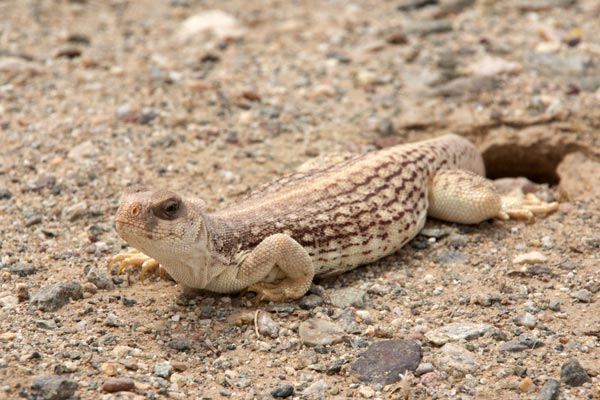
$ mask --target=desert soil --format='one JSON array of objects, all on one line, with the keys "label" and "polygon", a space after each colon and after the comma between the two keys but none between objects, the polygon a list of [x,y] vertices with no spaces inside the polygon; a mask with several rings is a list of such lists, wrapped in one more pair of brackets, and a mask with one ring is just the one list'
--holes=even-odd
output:
[{"label": "desert soil", "polygon": [[[531,399],[600,399],[600,162],[600,4],[597,0],[307,1],[119,0],[1,1],[0,7],[0,398],[176,398],[292,398]],[[489,221],[469,227],[435,221],[399,253],[341,276],[321,282],[304,299],[284,304],[255,303],[253,294],[182,296],[178,284],[151,277],[140,283],[136,269],[117,276],[104,273],[110,257],[128,248],[112,228],[121,192],[134,185],[170,189],[185,196],[204,198],[213,210],[231,202],[255,186],[295,170],[302,163],[330,153],[370,151],[395,144],[433,137],[453,131],[472,140],[483,152],[491,178],[522,175],[544,185],[533,187],[545,200],[559,200],[560,210],[535,221]],[[393,348],[406,339],[423,353],[414,360],[401,351],[374,358],[372,369],[406,361],[411,366],[405,376],[382,380],[361,369],[361,354],[378,342]]]}]

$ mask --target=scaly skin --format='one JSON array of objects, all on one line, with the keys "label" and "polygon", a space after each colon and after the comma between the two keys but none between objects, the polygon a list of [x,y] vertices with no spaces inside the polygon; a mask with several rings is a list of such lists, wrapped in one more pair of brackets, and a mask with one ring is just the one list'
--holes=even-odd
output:
[{"label": "scaly skin", "polygon": [[556,209],[557,203],[547,204],[533,200],[533,204],[511,203],[512,210],[503,210],[503,202],[491,183],[481,176],[485,174],[482,158],[471,142],[456,135],[447,135],[436,139],[393,147],[352,157],[340,162],[310,169],[283,177],[254,191],[241,200],[215,212],[207,212],[202,201],[183,199],[174,193],[165,191],[132,190],[123,196],[118,212],[116,224],[118,235],[144,254],[115,257],[114,261],[124,261],[124,265],[156,265],[157,261],[182,286],[226,293],[248,289],[258,292],[262,298],[279,301],[301,297],[309,288],[313,277],[336,275],[386,256],[398,250],[421,230],[428,215],[451,222],[471,224],[495,217],[506,219],[509,215],[531,219],[534,213],[545,213]]}]

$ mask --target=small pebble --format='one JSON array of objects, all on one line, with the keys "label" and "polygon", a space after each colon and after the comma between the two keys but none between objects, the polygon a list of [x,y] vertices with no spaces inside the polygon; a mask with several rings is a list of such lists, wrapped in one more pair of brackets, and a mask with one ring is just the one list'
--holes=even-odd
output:
[{"label": "small pebble", "polygon": [[538,264],[543,263],[547,261],[547,257],[541,253],[536,251],[533,251],[528,253],[522,254],[518,256],[513,259],[513,264]]},{"label": "small pebble", "polygon": [[294,386],[290,384],[282,384],[284,385],[280,385],[273,389],[270,393],[273,397],[278,398],[286,398],[290,396],[294,393]]},{"label": "small pebble", "polygon": [[520,382],[518,386],[520,391],[523,393],[530,393],[536,390],[536,386],[533,384],[532,380],[528,377],[526,377]]},{"label": "small pebble", "polygon": [[332,289],[326,292],[328,296],[330,302],[334,307],[343,308],[349,307],[351,306],[355,307],[360,308],[364,307],[366,298],[367,296],[365,291],[363,290],[351,287],[345,287],[338,289]]},{"label": "small pebble", "polygon": [[75,281],[66,284],[64,283],[58,283],[42,287],[31,296],[30,303],[33,306],[43,311],[53,312],[56,311],[66,304],[71,299],[78,300],[83,298],[83,289],[80,283]]},{"label": "small pebble", "polygon": [[584,303],[591,303],[593,300],[593,295],[589,290],[585,289],[581,289],[570,293],[570,296]]},{"label": "small pebble", "polygon": [[579,362],[575,359],[570,359],[561,366],[561,382],[562,382],[570,386],[580,386],[585,383],[590,381],[590,378]]},{"label": "small pebble", "polygon": [[535,398],[535,400],[555,400],[558,398],[559,390],[559,386],[560,386],[559,382],[553,379],[548,379],[543,386]]},{"label": "small pebble", "polygon": [[129,378],[123,377],[118,377],[116,378],[110,378],[105,381],[102,385],[101,389],[105,392],[112,393],[126,391],[132,391],[135,387],[135,381]]},{"label": "small pebble", "polygon": [[529,328],[532,329],[536,326],[537,322],[536,317],[529,313],[525,313],[519,315],[514,318],[513,322],[518,326],[524,326]]},{"label": "small pebble", "polygon": [[344,330],[335,323],[322,319],[312,318],[301,323],[299,327],[299,337],[306,346],[320,346],[329,345],[341,342],[345,334]]},{"label": "small pebble", "polygon": [[78,388],[79,384],[73,380],[57,375],[43,375],[41,376],[34,377],[31,385],[31,389],[34,399],[41,399],[56,400],[65,399],[70,399]]},{"label": "small pebble", "polygon": [[260,312],[258,317],[257,322],[258,331],[260,335],[268,337],[274,339],[278,337],[280,328],[279,324],[274,321],[271,317],[269,313],[265,312]]},{"label": "small pebble", "polygon": [[172,369],[172,365],[168,362],[160,362],[155,365],[154,371],[154,375],[163,378],[168,379],[172,373],[173,367]]}]

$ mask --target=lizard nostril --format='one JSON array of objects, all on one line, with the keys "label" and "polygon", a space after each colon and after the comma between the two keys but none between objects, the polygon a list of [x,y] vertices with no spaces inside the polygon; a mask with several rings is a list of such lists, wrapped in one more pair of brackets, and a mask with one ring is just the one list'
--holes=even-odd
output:
[{"label": "lizard nostril", "polygon": [[133,205],[131,209],[131,215],[134,217],[138,216],[140,212],[140,206],[138,205]]}]

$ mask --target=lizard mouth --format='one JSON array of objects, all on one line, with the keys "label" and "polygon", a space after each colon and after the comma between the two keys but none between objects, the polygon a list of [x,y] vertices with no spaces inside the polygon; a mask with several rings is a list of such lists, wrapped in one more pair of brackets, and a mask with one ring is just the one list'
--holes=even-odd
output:
[{"label": "lizard mouth", "polygon": [[[127,240],[124,236],[130,236],[131,232],[126,232],[126,229],[122,229],[126,226],[129,227],[142,234],[149,239],[158,239],[162,236],[164,239],[165,235],[157,231],[149,229],[146,226],[126,220],[119,219],[117,218],[115,222],[116,229],[120,236]],[[183,237],[174,233],[169,233],[165,236],[174,237],[180,239]]]}]

